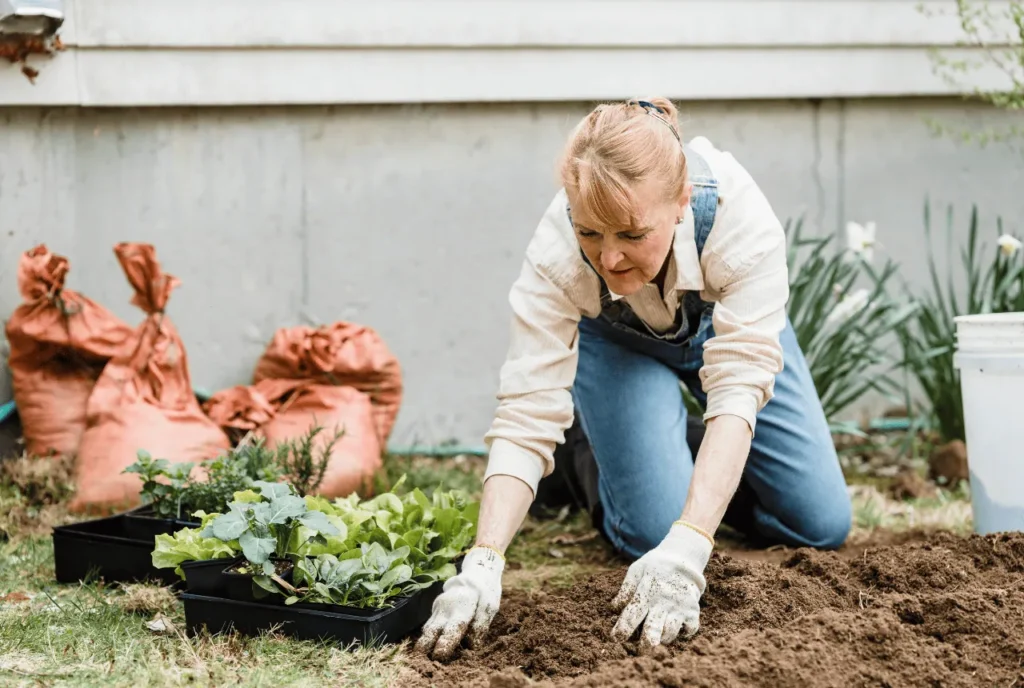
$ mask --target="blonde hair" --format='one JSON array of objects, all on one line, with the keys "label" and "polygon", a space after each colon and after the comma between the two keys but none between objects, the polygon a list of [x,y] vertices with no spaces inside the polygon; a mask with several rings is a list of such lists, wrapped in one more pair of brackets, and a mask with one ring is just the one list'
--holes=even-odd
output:
[{"label": "blonde hair", "polygon": [[682,198],[687,178],[687,167],[677,123],[678,111],[671,101],[661,96],[643,100],[631,99],[622,103],[600,104],[580,122],[570,136],[560,163],[560,176],[563,187],[574,196],[574,202],[583,205],[591,216],[609,226],[633,226],[641,214],[631,187],[648,179],[657,179],[665,184],[666,201]]}]

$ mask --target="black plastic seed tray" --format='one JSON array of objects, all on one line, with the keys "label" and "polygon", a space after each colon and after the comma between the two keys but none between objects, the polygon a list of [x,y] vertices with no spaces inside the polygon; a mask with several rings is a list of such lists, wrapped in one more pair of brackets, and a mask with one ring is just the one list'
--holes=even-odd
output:
[{"label": "black plastic seed tray", "polygon": [[184,528],[197,528],[201,526],[200,522],[185,519],[163,518],[155,516],[151,506],[145,506],[125,513],[125,534],[134,539],[144,539],[154,541],[157,534],[172,534]]},{"label": "black plastic seed tray", "polygon": [[56,581],[63,583],[80,581],[92,577],[101,578],[106,582],[135,582],[150,580],[167,585],[179,583],[180,579],[173,569],[157,569],[151,564],[155,541],[129,537],[127,532],[125,513],[114,516],[55,527],[53,531],[53,540]]},{"label": "black plastic seed tray", "polygon": [[226,568],[241,560],[241,556],[232,558],[222,558],[207,560],[187,561],[182,563],[181,567],[185,577],[185,585],[188,592],[193,594],[222,597],[227,597],[229,580],[223,572]]},{"label": "black plastic seed tray", "polygon": [[382,642],[398,642],[418,629],[429,619],[433,602],[443,589],[443,583],[439,582],[429,588],[396,601],[392,607],[380,610],[371,610],[329,605],[318,605],[313,609],[301,604],[287,605],[248,602],[184,593],[179,596],[183,600],[187,631],[194,635],[205,629],[212,634],[234,631],[244,635],[255,636],[274,628],[292,637],[309,640],[332,640],[344,644]]}]

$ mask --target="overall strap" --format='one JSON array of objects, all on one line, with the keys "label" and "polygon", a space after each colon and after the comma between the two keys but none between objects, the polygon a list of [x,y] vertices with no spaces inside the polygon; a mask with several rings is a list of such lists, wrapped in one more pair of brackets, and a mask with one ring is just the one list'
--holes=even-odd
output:
[{"label": "overall strap", "polygon": [[694,218],[694,237],[699,260],[714,223],[719,200],[718,183],[704,157],[686,145],[684,149],[689,170],[689,179],[693,186],[690,203]]}]

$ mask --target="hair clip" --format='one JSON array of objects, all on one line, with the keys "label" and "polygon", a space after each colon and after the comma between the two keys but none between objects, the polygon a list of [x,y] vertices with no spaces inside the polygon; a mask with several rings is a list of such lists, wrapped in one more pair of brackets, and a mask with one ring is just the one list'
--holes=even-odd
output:
[{"label": "hair clip", "polygon": [[641,100],[631,100],[630,103],[632,104],[634,103],[646,109],[652,109],[656,110],[660,114],[665,114],[665,112],[662,108],[647,101]]},{"label": "hair clip", "polygon": [[648,101],[634,99],[630,99],[626,105],[637,105],[643,108],[648,115],[652,116],[669,128],[675,138],[681,143],[681,138],[675,126],[665,118],[656,115],[651,111],[653,110],[662,116],[666,114],[664,110],[658,106]]}]

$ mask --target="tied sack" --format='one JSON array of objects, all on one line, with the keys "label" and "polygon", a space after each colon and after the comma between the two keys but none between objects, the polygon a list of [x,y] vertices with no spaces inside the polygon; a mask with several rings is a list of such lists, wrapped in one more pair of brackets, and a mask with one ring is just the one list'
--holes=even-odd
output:
[{"label": "tied sack", "polygon": [[401,404],[403,386],[400,365],[380,336],[370,327],[344,321],[319,327],[300,326],[278,329],[256,366],[253,383],[269,379],[289,379],[310,380],[322,385],[346,386],[354,388],[368,395],[374,410],[374,420],[379,446],[385,447]]},{"label": "tied sack", "polygon": [[250,386],[238,386],[223,390],[207,400],[203,407],[208,416],[228,432],[238,435],[250,432],[267,440],[267,445],[272,448],[291,441],[297,441],[316,425],[323,428],[313,440],[316,456],[333,440],[336,431],[343,431],[342,436],[334,443],[323,479],[315,493],[328,498],[343,497],[355,492],[367,495],[372,489],[372,477],[382,465],[382,448],[377,439],[374,408],[368,395],[352,387],[323,385],[307,380],[267,379]]},{"label": "tied sack", "polygon": [[73,455],[78,449],[81,437],[86,427],[86,407],[89,396],[106,363],[131,345],[132,328],[102,306],[64,286],[70,263],[65,257],[51,253],[43,243],[22,254],[18,268],[18,284],[23,300],[10,317],[5,329],[10,348],[9,363],[14,399],[22,425],[25,449],[30,455],[41,456]]},{"label": "tied sack", "polygon": [[137,506],[140,502],[141,479],[136,475],[121,472],[136,460],[138,451],[145,450],[155,457],[177,462],[198,462],[215,457],[231,448],[224,432],[203,413],[193,391],[185,350],[176,328],[165,313],[169,295],[180,283],[178,279],[162,272],[151,244],[118,243],[115,253],[135,293],[132,303],[146,312],[147,317],[134,333],[134,345],[130,351],[111,360],[96,383],[88,405],[88,423],[75,464],[76,496],[69,509],[77,512]]}]

